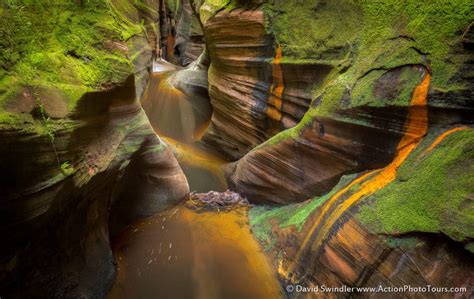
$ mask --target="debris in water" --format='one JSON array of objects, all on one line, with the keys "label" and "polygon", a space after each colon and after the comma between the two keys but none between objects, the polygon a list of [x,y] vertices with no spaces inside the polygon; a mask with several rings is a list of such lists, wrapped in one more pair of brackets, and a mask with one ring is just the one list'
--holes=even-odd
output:
[{"label": "debris in water", "polygon": [[172,243],[170,241],[169,246],[170,250],[172,247]]},{"label": "debris in water", "polygon": [[190,193],[190,199],[186,204],[195,208],[199,208],[214,209],[218,211],[224,210],[228,210],[233,207],[238,206],[248,206],[249,204],[248,200],[240,195],[241,194],[228,190],[224,192],[211,191],[207,193],[196,193],[194,192]]}]

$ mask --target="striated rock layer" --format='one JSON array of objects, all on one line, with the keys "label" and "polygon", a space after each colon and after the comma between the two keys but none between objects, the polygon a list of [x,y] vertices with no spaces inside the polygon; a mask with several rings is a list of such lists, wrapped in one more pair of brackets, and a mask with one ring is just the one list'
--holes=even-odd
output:
[{"label": "striated rock layer", "polygon": [[[455,127],[448,130],[431,132],[423,141],[414,139],[398,151],[397,158],[385,168],[344,178],[329,194],[302,203],[271,210],[258,208],[251,212],[252,229],[274,257],[274,261],[285,284],[298,284],[308,287],[322,286],[331,287],[389,287],[394,288],[415,287],[449,288],[454,287],[466,289],[456,291],[457,295],[468,297],[473,293],[472,285],[474,261],[472,253],[473,224],[467,209],[473,179],[455,170],[463,165],[472,168],[472,154],[462,155],[473,148],[473,131],[471,127]],[[431,296],[450,297],[454,295],[433,290],[427,291]],[[413,297],[420,295],[416,291],[404,290],[404,296]],[[375,292],[352,291],[366,298]],[[451,175],[443,174],[446,169],[451,170]],[[289,296],[305,297],[302,293]],[[345,290],[341,293],[348,295],[351,291]],[[316,294],[305,294],[311,297]]]},{"label": "striated rock layer", "polygon": [[[3,71],[0,75],[0,157],[4,172],[0,181],[0,210],[1,234],[4,240],[0,253],[0,294],[9,298],[96,298],[106,296],[115,274],[115,264],[108,237],[116,233],[132,220],[155,213],[183,199],[189,191],[186,179],[171,151],[156,135],[137,100],[146,86],[156,38],[149,22],[155,22],[158,14],[152,11],[142,12],[128,1],[95,1],[91,2],[57,3],[46,8],[42,4],[26,3],[19,12],[14,3],[2,4],[7,22],[18,22],[18,18],[29,17],[30,25],[18,24],[14,33],[0,23],[0,29],[6,31],[13,42],[17,36],[34,36],[42,41],[42,48],[36,48],[35,42],[15,44],[10,50],[22,54],[2,60]],[[143,33],[142,21],[149,35]]]},{"label": "striated rock layer", "polygon": [[[307,286],[401,286],[408,284],[413,286],[466,287],[468,292],[459,295],[469,297],[472,292],[473,263],[472,178],[472,127],[473,97],[472,6],[456,1],[435,5],[428,3],[402,3],[363,1],[235,1],[216,8],[214,1],[206,1],[201,10],[211,62],[209,73],[209,90],[213,112],[211,124],[203,139],[236,161],[226,167],[229,187],[255,203],[290,204],[286,206],[266,206],[254,208],[250,216],[254,233],[274,256],[282,281]],[[318,294],[287,294],[296,297],[317,297]],[[333,297],[352,295],[346,292]]]},{"label": "striated rock layer", "polygon": [[214,111],[210,127],[204,136],[203,141],[218,148],[230,158],[237,159],[276,133],[293,126],[302,118],[311,101],[310,88],[321,83],[332,67],[328,64],[313,62],[302,62],[298,67],[291,61],[282,61],[282,50],[276,46],[272,37],[266,30],[264,12],[258,9],[252,10],[235,9],[231,11],[224,10],[219,12],[204,23],[207,46],[209,50],[211,62],[209,73],[209,93]]},{"label": "striated rock layer", "polygon": [[[2,156],[10,158],[3,164],[16,172],[2,188],[2,229],[6,245],[1,249],[4,260],[0,278],[7,294],[37,296],[81,296],[92,297],[104,294],[114,275],[114,263],[109,242],[109,230],[113,234],[138,217],[148,216],[169,206],[184,198],[189,191],[186,179],[170,150],[155,134],[138,102],[121,103],[121,97],[99,93],[89,99],[95,102],[108,99],[112,100],[94,115],[88,114],[88,121],[76,123],[74,127],[55,131],[54,149],[47,137],[28,135],[21,137],[20,131],[8,131],[8,139],[2,132],[3,143],[1,149]],[[68,168],[61,171],[56,163],[56,158],[60,161],[68,161]],[[127,94],[134,98],[133,89]],[[8,184],[10,179],[16,183]],[[19,153],[16,148],[23,148]]]},{"label": "striated rock layer", "polygon": [[176,38],[174,48],[174,55],[177,59],[178,65],[186,66],[196,60],[203,51],[205,45],[203,29],[198,16],[194,2],[194,1],[181,0],[180,3],[178,13],[177,11]]},{"label": "striated rock layer", "polygon": [[[422,29],[409,33],[416,37],[405,37],[403,28],[396,37],[380,33],[380,19],[372,10],[387,8],[382,4],[373,6],[367,3],[357,5],[348,1],[301,3],[288,2],[242,12],[221,12],[207,22],[212,63],[209,76],[211,102],[214,108],[213,121],[204,139],[214,134],[213,143],[227,153],[232,146],[234,159],[249,150],[238,162],[228,167],[229,186],[256,202],[290,203],[305,200],[315,195],[322,195],[330,191],[343,175],[383,167],[395,156],[397,142],[408,132],[404,126],[412,93],[426,70],[433,74],[428,100],[429,122],[433,127],[472,122],[472,50],[463,38],[472,30],[467,20],[459,20],[457,31],[449,32],[450,44],[440,43],[437,39],[432,41],[447,54],[434,51],[429,54],[424,53],[434,46],[425,39],[434,39],[433,34]],[[254,94],[261,90],[257,85],[240,80],[250,67],[240,67],[237,51],[231,52],[239,46],[260,45],[264,32],[273,32],[275,43],[280,43],[273,60],[273,68],[255,67],[263,76],[272,76],[271,94],[265,100],[271,109],[264,109],[266,116],[244,112],[255,102]],[[286,82],[284,61],[291,61],[291,77],[296,91],[302,92],[308,79],[313,92],[308,93],[310,105],[300,110],[301,115],[293,114],[297,125],[280,133],[258,146],[260,142],[272,134],[259,134],[264,122],[270,128],[275,119],[286,116],[285,96]],[[253,40],[247,35],[232,47],[233,30],[221,28],[233,15],[237,24],[260,24],[260,34]],[[254,53],[257,57],[252,60],[253,64],[268,60],[268,55]],[[300,14],[304,16],[299,24],[290,23],[290,19]],[[337,27],[333,19],[341,18],[342,11],[348,14]],[[261,15],[270,21],[263,25],[255,21],[265,19]],[[283,79],[281,79],[277,64],[283,68]],[[305,69],[314,70],[313,75],[306,75]],[[283,88],[283,101],[277,99]],[[424,11],[411,18],[422,18]],[[366,21],[362,26],[358,20],[364,17]],[[306,29],[306,36],[297,35]],[[239,78],[234,74],[242,68]],[[437,26],[442,27],[443,23],[437,20]],[[307,43],[313,43],[315,47],[307,47]],[[250,139],[250,135],[263,137]],[[250,145],[244,150],[243,143]],[[375,34],[380,35],[375,39],[371,37]],[[308,13],[311,9],[315,10],[314,14]],[[243,140],[239,147],[234,145]]]}]

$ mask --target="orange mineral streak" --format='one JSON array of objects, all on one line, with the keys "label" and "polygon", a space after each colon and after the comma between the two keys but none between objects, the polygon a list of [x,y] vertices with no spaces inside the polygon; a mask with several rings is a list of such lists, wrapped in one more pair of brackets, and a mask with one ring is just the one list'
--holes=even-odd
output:
[{"label": "orange mineral streak", "polygon": [[[308,250],[308,245],[315,246],[319,246],[326,237],[335,223],[341,216],[345,212],[362,198],[379,190],[394,180],[396,177],[397,170],[409,155],[418,145],[428,129],[428,118],[426,106],[428,90],[431,78],[428,72],[422,81],[416,88],[413,93],[407,119],[405,123],[405,133],[400,142],[397,148],[397,152],[393,161],[383,169],[369,172],[354,180],[347,186],[338,192],[326,202],[302,243],[301,248],[296,257],[296,261],[300,261],[302,254]],[[333,209],[326,221],[320,226],[321,222],[333,205],[355,185],[363,182],[357,191]],[[319,229],[316,233],[317,227]]]},{"label": "orange mineral streak", "polygon": [[470,127],[463,126],[461,127],[456,127],[446,131],[436,138],[436,140],[422,153],[424,154],[428,153],[431,151],[448,136],[456,132],[464,130],[469,128]]},{"label": "orange mineral streak", "polygon": [[174,57],[174,52],[175,38],[171,32],[172,31],[169,31],[167,37],[167,59],[170,60]]},{"label": "orange mineral streak", "polygon": [[281,47],[277,47],[275,57],[273,61],[272,70],[273,83],[271,87],[271,93],[268,102],[267,114],[270,119],[274,120],[279,122],[281,119],[282,97],[284,89],[283,78],[283,73],[281,65],[282,53]]}]

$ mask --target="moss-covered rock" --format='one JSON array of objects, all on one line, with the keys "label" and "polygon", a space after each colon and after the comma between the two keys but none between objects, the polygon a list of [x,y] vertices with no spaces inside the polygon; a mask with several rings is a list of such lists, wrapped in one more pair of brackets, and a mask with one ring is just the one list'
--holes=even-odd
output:
[{"label": "moss-covered rock", "polygon": [[41,88],[57,89],[63,94],[69,111],[73,110],[78,99],[86,92],[106,89],[122,82],[134,72],[133,59],[135,54],[130,51],[127,43],[134,36],[144,34],[143,20],[138,15],[138,8],[129,1],[121,0],[64,1],[50,3],[22,0],[3,2],[0,7],[0,31],[3,38],[0,42],[0,111],[4,111],[6,102],[16,99],[19,86],[29,86]]},{"label": "moss-covered rock", "polygon": [[397,179],[383,189],[373,194],[362,207],[357,217],[376,233],[394,235],[405,234],[415,232],[442,233],[454,240],[462,242],[474,239],[474,178],[472,174],[474,170],[474,130],[466,129],[449,135],[431,150],[426,149],[437,135],[431,135],[423,143],[398,170]]},{"label": "moss-covered rock", "polygon": [[328,193],[322,196],[315,197],[304,202],[292,204],[284,206],[258,206],[252,207],[249,212],[249,219],[251,228],[253,233],[260,242],[265,245],[266,250],[270,250],[278,237],[278,235],[274,233],[272,225],[276,226],[276,231],[294,226],[298,232],[302,229],[303,225],[307,222],[308,218],[318,207],[355,178],[355,175],[350,175],[342,178],[336,187],[335,187]]},{"label": "moss-covered rock", "polygon": [[[431,89],[444,94],[433,96],[432,105],[446,108],[453,107],[460,108],[455,98],[461,95],[472,93],[472,81],[468,65],[473,56],[461,43],[474,17],[474,4],[465,0],[424,2],[414,1],[335,1],[313,0],[311,1],[269,1],[264,8],[268,19],[267,28],[282,47],[284,59],[289,61],[310,60],[321,60],[331,64],[335,67],[323,84],[313,91],[314,99],[313,104],[301,122],[291,133],[283,132],[266,143],[270,145],[295,136],[316,117],[333,117],[338,110],[359,107],[367,105],[377,107],[391,105],[406,107],[408,103],[410,87],[417,82],[407,73],[403,74],[401,80],[408,84],[404,90],[399,92],[397,99],[387,102],[374,94],[374,82],[383,78],[388,73],[408,65],[422,65],[428,68],[432,75]],[[467,100],[462,105],[463,110],[471,106]],[[347,98],[352,99],[348,104]]]}]

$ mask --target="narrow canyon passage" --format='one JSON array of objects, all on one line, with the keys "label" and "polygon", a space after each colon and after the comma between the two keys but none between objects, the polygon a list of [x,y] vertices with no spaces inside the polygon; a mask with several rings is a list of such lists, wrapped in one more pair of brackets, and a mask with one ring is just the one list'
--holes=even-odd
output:
[{"label": "narrow canyon passage", "polygon": [[[131,225],[113,241],[113,249],[118,265],[118,273],[116,281],[107,298],[113,299],[122,298],[277,298],[282,296],[281,288],[277,279],[275,271],[252,234],[248,222],[248,207],[236,206],[224,211],[197,208],[189,201],[161,213],[139,221]],[[174,73],[172,65],[160,60],[154,66],[155,73],[142,103],[155,130],[163,141],[172,146],[189,183],[191,191],[204,193],[210,191],[226,191],[227,185],[221,166],[228,162],[216,154],[200,145],[198,141],[209,122],[204,115],[199,113],[183,92],[174,87],[170,79]]]},{"label": "narrow canyon passage", "polygon": [[55,1],[7,0],[0,2],[0,159],[0,228],[3,238],[0,254],[0,299],[47,298],[171,299],[286,298],[474,298],[474,1],[266,0],[98,0]]}]

